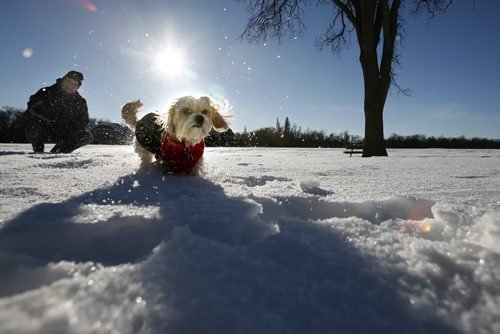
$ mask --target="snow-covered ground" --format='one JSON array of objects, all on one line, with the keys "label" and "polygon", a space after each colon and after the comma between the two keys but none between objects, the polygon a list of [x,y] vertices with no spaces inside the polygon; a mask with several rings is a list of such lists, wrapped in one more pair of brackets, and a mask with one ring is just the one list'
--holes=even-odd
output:
[{"label": "snow-covered ground", "polygon": [[0,333],[14,333],[250,333],[500,333],[500,150],[389,150],[389,158],[351,158],[339,149],[208,148],[206,154],[206,177],[185,177],[136,172],[137,160],[130,146],[88,146],[69,154],[29,154],[29,145],[0,144]]}]

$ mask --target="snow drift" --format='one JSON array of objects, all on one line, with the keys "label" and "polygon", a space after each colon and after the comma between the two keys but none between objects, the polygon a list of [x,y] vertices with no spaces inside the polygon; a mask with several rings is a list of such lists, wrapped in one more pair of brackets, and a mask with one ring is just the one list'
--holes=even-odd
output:
[{"label": "snow drift", "polygon": [[130,146],[87,146],[67,155],[30,154],[28,145],[0,144],[0,333],[32,332],[201,333],[382,333],[390,332],[491,333],[500,332],[500,151],[392,150],[389,158],[350,158],[337,149],[266,149],[212,148],[206,151],[207,174],[203,177],[181,177],[136,171],[137,162]]}]

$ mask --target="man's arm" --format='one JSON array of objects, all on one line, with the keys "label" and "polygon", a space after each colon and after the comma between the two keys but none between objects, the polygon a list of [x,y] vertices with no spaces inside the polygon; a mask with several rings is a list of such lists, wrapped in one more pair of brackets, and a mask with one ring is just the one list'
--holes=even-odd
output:
[{"label": "man's arm", "polygon": [[88,126],[89,122],[89,118],[88,107],[85,99],[81,98],[78,103],[77,108],[78,112],[73,119],[74,125],[80,129],[84,129]]},{"label": "man's arm", "polygon": [[47,113],[45,110],[44,105],[49,97],[51,89],[51,87],[46,87],[41,89],[31,96],[30,96],[29,100],[27,104],[27,112],[37,118],[47,123],[51,123],[55,121],[48,117]]},{"label": "man's arm", "polygon": [[39,101],[35,103],[28,108],[28,112],[32,115],[40,119],[45,122],[50,123],[54,121],[40,114],[35,111],[35,108],[43,104],[45,102],[43,101]]}]

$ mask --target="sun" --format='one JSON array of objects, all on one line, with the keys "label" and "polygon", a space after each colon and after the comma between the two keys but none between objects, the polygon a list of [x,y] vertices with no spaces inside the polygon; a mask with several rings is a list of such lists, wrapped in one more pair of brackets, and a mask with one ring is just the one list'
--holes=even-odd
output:
[{"label": "sun", "polygon": [[184,69],[185,63],[185,58],[182,52],[178,49],[173,48],[169,48],[169,49],[162,51],[155,56],[154,61],[155,69],[161,74],[169,77],[173,77],[178,75],[182,73]]}]

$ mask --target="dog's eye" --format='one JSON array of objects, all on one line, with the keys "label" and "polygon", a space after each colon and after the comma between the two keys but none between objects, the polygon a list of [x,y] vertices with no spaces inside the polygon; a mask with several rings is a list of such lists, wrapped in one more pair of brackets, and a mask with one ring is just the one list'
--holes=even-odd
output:
[{"label": "dog's eye", "polygon": [[185,114],[190,114],[192,111],[188,108],[184,108],[180,111]]},{"label": "dog's eye", "polygon": [[204,115],[207,115],[209,112],[207,109],[204,109],[204,111],[203,109],[201,113]]}]

